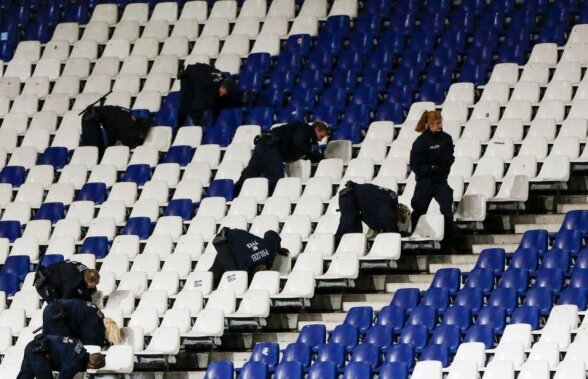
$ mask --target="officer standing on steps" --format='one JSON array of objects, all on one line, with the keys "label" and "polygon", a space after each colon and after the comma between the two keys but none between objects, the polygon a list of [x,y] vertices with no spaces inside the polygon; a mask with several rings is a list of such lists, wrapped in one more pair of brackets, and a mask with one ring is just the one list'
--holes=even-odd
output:
[{"label": "officer standing on steps", "polygon": [[48,303],[50,303],[58,299],[78,299],[90,302],[92,301],[92,296],[96,291],[96,287],[100,280],[100,276],[97,270],[93,269],[89,269],[81,263],[73,261],[64,261],[45,267],[40,267],[36,273],[34,284],[41,298]]},{"label": "officer standing on steps", "polygon": [[302,122],[293,122],[271,129],[269,133],[256,138],[254,150],[248,164],[243,170],[239,179],[235,185],[235,190],[238,194],[244,182],[248,178],[260,176],[268,178],[269,193],[273,192],[278,180],[284,176],[284,163],[293,162],[302,158],[309,159],[315,162],[323,158],[322,152],[312,149],[312,146],[332,133],[323,121],[315,121],[312,125]]},{"label": "officer standing on steps", "polygon": [[454,227],[453,216],[453,191],[449,185],[447,179],[454,160],[454,146],[451,136],[442,130],[442,120],[441,113],[437,111],[425,111],[417,123],[416,131],[422,133],[413,143],[410,155],[410,169],[416,174],[416,185],[411,204],[413,209],[412,216],[413,231],[420,217],[427,212],[430,203],[433,198],[437,201],[444,218],[444,238],[441,244],[442,251],[446,253],[453,253],[453,231]]},{"label": "officer standing on steps", "polygon": [[217,286],[224,272],[229,271],[239,270],[248,272],[249,281],[251,281],[256,271],[270,270],[272,266],[277,253],[286,257],[289,253],[287,249],[281,248],[281,239],[278,233],[270,230],[265,233],[262,239],[246,231],[238,229],[231,229],[224,227],[215,237],[213,241],[217,254],[213,264],[209,271],[213,272],[214,286]]},{"label": "officer standing on steps", "polygon": [[105,105],[107,106],[90,106],[84,113],[82,117],[82,127],[81,146],[97,146],[100,158],[108,146],[114,145],[118,142],[130,148],[135,148],[143,143],[151,126],[151,121],[147,118],[133,116],[132,111],[122,107]]},{"label": "officer standing on steps", "polygon": [[36,336],[33,341],[29,342],[26,346],[22,363],[17,379],[54,379],[53,371],[59,372],[57,379],[73,379],[76,374],[80,372],[84,372],[88,369],[98,369],[105,366],[105,356],[100,353],[89,354],[84,347],[81,341],[67,337],[41,334]]},{"label": "officer standing on steps", "polygon": [[223,99],[228,96],[234,87],[234,83],[231,79],[223,78],[222,72],[210,65],[201,63],[196,63],[187,66],[184,70],[180,70],[177,78],[181,80],[180,93],[180,104],[178,118],[178,127],[183,126],[189,115],[194,125],[201,125],[204,111],[220,107]]},{"label": "officer standing on steps", "polygon": [[367,183],[365,184],[359,184],[352,181],[348,181],[345,186],[339,193],[339,207],[341,214],[339,226],[335,235],[337,244],[345,233],[362,233],[362,221],[366,223],[369,228],[376,232],[399,232],[397,224],[399,222],[404,223],[409,216],[408,208],[403,205],[398,203],[398,198],[396,193],[390,189]]},{"label": "officer standing on steps", "polygon": [[45,335],[54,335],[65,336],[78,339],[85,345],[97,345],[103,347],[114,344],[120,343],[121,339],[120,330],[114,320],[105,317],[95,304],[77,299],[59,299],[46,306],[43,312],[43,320],[42,333]]}]

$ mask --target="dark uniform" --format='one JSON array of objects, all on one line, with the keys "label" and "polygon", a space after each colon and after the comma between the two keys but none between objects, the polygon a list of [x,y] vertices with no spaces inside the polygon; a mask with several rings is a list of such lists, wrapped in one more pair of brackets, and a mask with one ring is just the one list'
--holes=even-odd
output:
[{"label": "dark uniform", "polygon": [[89,302],[73,299],[61,299],[47,305],[43,312],[43,334],[50,335],[67,336],[78,339],[85,345],[91,345],[106,346],[105,337],[104,315],[97,306]]},{"label": "dark uniform", "polygon": [[96,288],[88,288],[84,279],[84,272],[89,269],[81,263],[73,261],[66,261],[53,264],[49,266],[39,268],[36,274],[34,284],[41,298],[49,303],[59,299],[77,299],[89,302],[92,300],[92,295],[96,292]]},{"label": "dark uniform", "polygon": [[434,133],[427,129],[414,141],[410,156],[410,167],[416,176],[416,188],[411,203],[413,209],[412,216],[412,225],[414,230],[420,216],[426,213],[430,203],[433,198],[439,203],[441,212],[445,220],[444,239],[442,243],[442,249],[451,248],[453,233],[453,191],[447,181],[451,166],[454,161],[454,145],[450,135],[442,131]]},{"label": "dark uniform", "polygon": [[204,111],[214,108],[216,103],[220,100],[219,89],[224,79],[222,75],[222,72],[210,65],[198,63],[187,66],[178,76],[181,82],[180,91],[180,105],[178,119],[178,126],[184,125],[188,114],[196,126],[201,124]]},{"label": "dark uniform", "polygon": [[129,109],[116,106],[95,106],[88,109],[84,114],[82,118],[82,146],[97,146],[101,157],[105,149],[119,141],[124,145],[129,147],[134,148],[142,144],[146,136],[146,129],[138,127],[136,119]]},{"label": "dark uniform", "polygon": [[372,184],[358,184],[348,180],[345,188],[339,192],[339,208],[341,213],[340,222],[335,237],[338,242],[345,233],[358,233],[362,232],[362,221],[366,223],[372,230],[383,232],[398,232],[397,222],[398,200],[397,194],[392,190]]},{"label": "dark uniform", "polygon": [[260,238],[246,231],[238,229],[231,229],[224,227],[219,233],[213,241],[214,246],[217,252],[215,260],[209,271],[213,272],[214,281],[216,286],[220,280],[224,271],[232,271],[236,270],[247,271],[249,280],[252,279],[257,267],[265,265],[268,269],[272,267],[275,256],[281,249],[281,240],[278,234],[272,231],[265,232],[264,238]]},{"label": "dark uniform", "polygon": [[19,374],[16,379],[54,379],[52,371],[59,371],[58,379],[72,379],[77,373],[86,371],[88,366],[89,356],[81,341],[61,336],[48,335],[46,336],[40,336],[28,343],[25,349],[24,356]]},{"label": "dark uniform", "polygon": [[284,176],[284,163],[293,162],[300,159],[305,158],[317,161],[321,159],[322,155],[320,152],[312,150],[312,146],[317,143],[316,135],[313,127],[303,122],[293,122],[272,129],[269,133],[258,138],[250,160],[248,164],[243,170],[239,179],[235,185],[235,192],[239,192],[245,180],[249,178],[261,176],[268,179],[269,191],[272,192],[278,180]]}]

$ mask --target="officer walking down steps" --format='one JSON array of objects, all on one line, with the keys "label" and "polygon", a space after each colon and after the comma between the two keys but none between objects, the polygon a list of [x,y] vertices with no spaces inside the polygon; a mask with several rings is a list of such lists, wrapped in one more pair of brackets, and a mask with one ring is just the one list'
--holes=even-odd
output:
[{"label": "officer walking down steps", "polygon": [[322,157],[322,153],[312,150],[312,146],[330,134],[330,130],[324,122],[320,121],[315,121],[311,126],[303,122],[293,122],[272,129],[269,133],[257,138],[253,152],[248,164],[243,170],[239,179],[235,185],[235,192],[239,192],[245,180],[249,178],[261,176],[268,179],[268,188],[271,193],[275,187],[278,180],[284,176],[284,163],[292,162],[304,158],[314,161],[319,161]]},{"label": "officer walking down steps", "polygon": [[287,256],[289,254],[288,250],[281,247],[281,239],[278,233],[270,230],[265,233],[262,239],[246,231],[238,229],[231,229],[224,227],[214,238],[213,243],[217,253],[215,260],[210,270],[213,274],[215,288],[216,287],[225,271],[241,270],[248,272],[248,278],[250,282],[255,272],[271,270],[276,254]]},{"label": "officer walking down steps", "polygon": [[72,379],[78,372],[84,372],[88,369],[98,369],[105,366],[105,356],[100,353],[89,354],[84,347],[81,341],[67,337],[57,336],[52,335],[46,336],[41,334],[35,337],[33,341],[29,342],[26,346],[22,363],[17,379],[54,379],[53,371],[59,372],[57,379]]},{"label": "officer walking down steps", "polygon": [[73,261],[66,261],[53,264],[47,267],[40,267],[36,274],[34,284],[41,298],[48,303],[50,303],[58,299],[78,299],[90,302],[92,301],[92,296],[96,291],[96,287],[100,280],[100,276],[97,270],[93,269],[89,269],[81,263]]},{"label": "officer walking down steps", "polygon": [[86,110],[82,118],[82,131],[81,146],[97,146],[101,158],[107,146],[112,146],[118,142],[130,148],[135,148],[143,143],[151,125],[148,118],[135,117],[129,109],[116,106],[92,106]]},{"label": "officer walking down steps", "polygon": [[454,146],[451,136],[442,130],[442,120],[441,113],[437,111],[425,111],[417,123],[416,131],[422,133],[413,143],[410,155],[410,169],[416,174],[416,187],[411,203],[413,209],[412,216],[413,231],[420,217],[427,212],[430,203],[433,198],[437,201],[444,218],[444,238],[441,244],[442,251],[446,253],[454,252],[453,243],[453,231],[454,227],[453,216],[453,191],[449,185],[447,179],[454,160]]},{"label": "officer walking down steps", "polygon": [[403,205],[398,203],[398,198],[396,193],[390,189],[367,183],[365,184],[359,184],[352,181],[348,181],[344,189],[339,192],[339,207],[341,214],[339,226],[334,237],[338,243],[344,234],[349,233],[362,233],[362,221],[366,223],[369,228],[376,232],[399,232],[398,222],[405,223],[409,216],[409,209]]}]

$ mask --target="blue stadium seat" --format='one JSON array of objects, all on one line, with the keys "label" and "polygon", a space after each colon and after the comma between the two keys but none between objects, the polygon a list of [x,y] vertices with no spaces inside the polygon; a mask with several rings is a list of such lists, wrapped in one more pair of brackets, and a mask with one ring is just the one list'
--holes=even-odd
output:
[{"label": "blue stadium seat", "polygon": [[481,309],[476,320],[476,325],[485,325],[491,327],[495,334],[501,334],[504,329],[506,325],[506,313],[504,308],[497,306],[493,306],[489,305]]},{"label": "blue stadium seat", "polygon": [[318,93],[318,89],[316,88],[305,87],[295,88],[290,99],[287,106],[294,107],[299,107],[305,109],[313,108],[315,104]]},{"label": "blue stadium seat", "polygon": [[413,345],[415,351],[420,353],[427,343],[428,334],[428,330],[425,326],[421,325],[409,325],[404,327],[399,336],[398,342],[402,344],[409,344]]},{"label": "blue stadium seat", "polygon": [[335,130],[331,139],[332,140],[349,140],[352,144],[356,144],[361,142],[362,136],[362,130],[361,126],[348,123],[340,123],[334,128]]},{"label": "blue stadium seat", "polygon": [[502,307],[508,313],[506,314],[511,314],[517,304],[517,293],[516,289],[512,288],[505,288],[499,287],[493,291],[486,305]]},{"label": "blue stadium seat", "polygon": [[510,288],[516,290],[518,294],[522,294],[526,292],[529,284],[529,272],[524,269],[509,268],[509,269],[505,271],[498,285],[499,288]]},{"label": "blue stadium seat", "polygon": [[411,13],[395,12],[391,17],[390,26],[390,30],[403,33],[407,35],[411,33],[414,28],[416,20],[416,12]]},{"label": "blue stadium seat", "polygon": [[375,89],[376,93],[376,104],[378,100],[377,96],[377,92],[384,92],[388,84],[388,74],[389,72],[387,68],[380,68],[378,69],[370,70],[370,75],[366,76],[362,79],[361,87],[370,87]]},{"label": "blue stadium seat", "polygon": [[243,123],[243,110],[240,108],[226,108],[221,110],[217,118],[215,123],[215,127],[225,128],[227,129],[234,130]]},{"label": "blue stadium seat", "polygon": [[367,343],[363,343],[355,347],[352,353],[348,366],[354,362],[363,362],[369,364],[372,370],[376,370],[380,364],[380,351],[378,346]]},{"label": "blue stadium seat", "polygon": [[59,263],[64,261],[64,259],[63,255],[59,254],[48,254],[44,255],[39,264],[42,266],[46,267],[56,263]]},{"label": "blue stadium seat", "polygon": [[481,251],[475,266],[475,268],[482,268],[489,269],[493,271],[494,275],[499,275],[504,271],[505,267],[505,250],[501,248],[488,248]]},{"label": "blue stadium seat", "polygon": [[21,225],[19,221],[0,221],[0,238],[5,238],[9,240],[9,242],[13,242],[21,236]]},{"label": "blue stadium seat", "polygon": [[310,325],[305,325],[300,331],[297,338],[296,342],[308,344],[314,351],[320,345],[325,343],[326,339],[326,328],[324,324],[312,324]]},{"label": "blue stadium seat", "polygon": [[133,182],[140,186],[144,185],[148,181],[150,180],[151,174],[151,169],[149,165],[145,164],[133,164],[128,166],[124,173],[122,175],[120,181],[123,182]]},{"label": "blue stadium seat", "polygon": [[359,379],[368,378],[372,377],[372,368],[369,363],[363,362],[357,362],[353,361],[348,363],[348,364],[345,368],[342,378],[345,379]]},{"label": "blue stadium seat", "polygon": [[451,295],[455,295],[460,288],[461,272],[458,268],[445,268],[437,271],[434,276],[431,284],[430,288],[445,288],[449,290]]},{"label": "blue stadium seat", "polygon": [[391,345],[393,341],[394,330],[390,327],[379,325],[375,325],[368,329],[363,340],[363,343],[371,344],[378,347],[382,352],[386,351]]},{"label": "blue stadium seat", "polygon": [[579,288],[588,290],[588,268],[574,268],[569,282],[568,284],[568,288]]},{"label": "blue stadium seat", "polygon": [[304,370],[307,370],[310,365],[311,361],[311,355],[312,353],[309,345],[302,343],[292,343],[287,346],[283,353],[280,363],[289,362],[296,362],[301,365]]},{"label": "blue stadium seat", "polygon": [[[412,75],[408,75],[407,80],[414,79],[420,70],[423,70],[426,66],[428,61],[428,57],[429,53],[421,50],[416,47],[407,51],[406,50],[402,58],[400,65],[400,69],[404,69],[408,73],[413,72],[416,73]],[[414,71],[407,71],[414,68]]]},{"label": "blue stadium seat", "polygon": [[282,107],[284,103],[285,93],[290,91],[292,89],[280,88],[271,88],[272,85],[283,85],[279,82],[270,82],[269,87],[260,93],[258,98],[256,102],[256,106],[263,107],[267,107],[278,108]]},{"label": "blue stadium seat", "polygon": [[163,163],[176,163],[183,167],[187,166],[191,161],[195,150],[191,146],[179,145],[177,146],[171,146],[168,151],[164,156]]},{"label": "blue stadium seat", "polygon": [[540,319],[539,308],[532,306],[520,306],[515,309],[512,314],[510,320],[510,324],[521,323],[525,323],[530,324],[533,330],[536,330],[540,328]]},{"label": "blue stadium seat", "polygon": [[588,290],[581,288],[567,288],[561,292],[557,303],[558,305],[571,304],[577,305],[580,311],[585,311],[587,307],[588,303]]},{"label": "blue stadium seat", "polygon": [[477,86],[485,84],[487,80],[488,66],[487,64],[480,63],[476,64],[472,64],[468,62],[468,63],[462,65],[461,71],[458,76],[458,80],[461,82],[473,82]]},{"label": "blue stadium seat", "polygon": [[232,201],[235,195],[234,186],[233,180],[229,179],[216,179],[211,182],[205,194],[205,197],[223,197],[228,201]]},{"label": "blue stadium seat", "polygon": [[20,283],[19,279],[17,275],[0,271],[0,291],[5,292],[6,296],[12,296],[19,291]]},{"label": "blue stadium seat", "polygon": [[[312,102],[314,105],[314,98],[320,90],[324,87],[325,83],[325,74],[321,71],[309,69],[306,69],[300,73],[298,84],[295,90],[292,91],[292,96],[298,98],[303,104]],[[304,92],[301,91],[312,91],[313,98],[304,102]]]},{"label": "blue stadium seat", "polygon": [[164,216],[179,216],[185,221],[191,220],[193,216],[193,209],[194,207],[192,201],[189,199],[172,199],[168,204],[164,212]]},{"label": "blue stadium seat", "polygon": [[151,234],[152,229],[152,225],[151,220],[147,217],[132,217],[127,220],[125,226],[120,234],[127,235],[137,235],[140,239],[144,240],[148,238]]},{"label": "blue stadium seat", "polygon": [[50,23],[55,21],[49,20],[50,15],[46,13],[41,13],[37,18],[37,22],[31,23],[28,24],[25,30],[23,40],[37,40],[43,43],[47,43],[50,38],[50,34],[53,28],[51,27]]},{"label": "blue stadium seat", "polygon": [[271,55],[268,53],[251,53],[247,58],[245,62],[242,67],[241,72],[257,72],[268,73],[270,69],[271,65]]},{"label": "blue stadium seat", "polygon": [[264,73],[260,72],[244,72],[239,76],[239,80],[236,84],[236,89],[244,91],[260,92],[262,88],[264,80]]},{"label": "blue stadium seat", "polygon": [[373,70],[383,70],[389,72],[394,62],[396,54],[400,53],[394,50],[390,45],[377,47],[369,56],[366,65],[366,69]]},{"label": "blue stadium seat", "polygon": [[494,335],[492,327],[487,325],[472,325],[468,330],[464,338],[463,342],[481,342],[485,344],[486,349],[490,349],[494,348]]},{"label": "blue stadium seat", "polygon": [[405,115],[406,106],[402,103],[395,103],[391,104],[387,103],[380,106],[376,114],[375,121],[392,121],[395,123],[400,124],[404,121]]},{"label": "blue stadium seat", "polygon": [[444,312],[442,320],[441,325],[455,325],[459,327],[464,334],[471,324],[472,320],[471,310],[467,307],[458,306],[454,305],[449,308]]},{"label": "blue stadium seat", "polygon": [[523,304],[524,306],[528,306],[537,307],[541,315],[545,316],[549,315],[550,312],[553,305],[553,297],[552,290],[547,288],[532,288],[527,291]]},{"label": "blue stadium seat", "polygon": [[[438,81],[433,83],[431,82],[427,82],[423,83],[418,92],[417,101],[428,101],[440,104],[444,102],[445,96],[444,85]],[[437,81],[429,74],[427,74],[427,80]],[[437,68],[434,66],[430,70]]]},{"label": "blue stadium seat", "polygon": [[342,119],[341,123],[353,125],[354,127],[358,127],[362,129],[367,129],[370,123],[369,119],[370,113],[369,105],[357,104],[352,104],[347,107]]},{"label": "blue stadium seat", "polygon": [[268,370],[265,364],[260,362],[250,361],[245,363],[240,372],[238,379],[268,379],[269,377]]},{"label": "blue stadium seat", "polygon": [[86,200],[94,202],[96,204],[102,204],[106,199],[107,194],[106,191],[106,183],[97,182],[95,183],[88,183],[84,184],[76,198],[77,201],[82,201]]},{"label": "blue stadium seat", "polygon": [[458,292],[456,297],[454,301],[454,305],[466,307],[471,310],[472,314],[476,315],[480,310],[483,304],[484,293],[482,289],[478,288],[464,288]]},{"label": "blue stadium seat", "polygon": [[576,257],[574,267],[574,269],[583,268],[581,269],[588,268],[588,248],[585,247],[580,251]]},{"label": "blue stadium seat", "polygon": [[229,145],[231,141],[234,129],[223,127],[212,126],[214,127],[205,127],[203,137],[202,144],[217,144],[223,147],[225,147]]},{"label": "blue stadium seat", "polygon": [[316,362],[309,368],[307,379],[337,379],[337,370],[334,362]]},{"label": "blue stadium seat", "polygon": [[418,306],[420,299],[420,290],[417,288],[402,288],[395,291],[390,303],[392,305],[399,307],[404,310],[408,315],[411,311]]},{"label": "blue stadium seat", "polygon": [[492,270],[483,268],[476,268],[470,272],[464,285],[464,288],[479,288],[483,290],[487,296],[493,289],[494,285],[494,276]]},{"label": "blue stadium seat", "polygon": [[535,230],[529,230],[524,233],[518,246],[517,250],[521,248],[529,248],[536,249],[541,256],[547,251],[548,247],[548,231],[541,229],[537,229]]},{"label": "blue stadium seat", "polygon": [[300,72],[302,66],[303,54],[297,51],[292,51],[284,50],[279,56],[275,66],[275,69],[279,71],[285,71]]},{"label": "blue stadium seat", "polygon": [[325,89],[321,96],[319,104],[327,106],[331,106],[336,108],[338,110],[342,110],[345,106],[347,97],[347,93],[345,89],[336,86],[332,86]]},{"label": "blue stadium seat", "polygon": [[[295,53],[301,53],[301,59],[309,54],[311,47],[312,43],[312,39],[310,35],[306,34],[299,34],[297,35],[293,35],[288,38],[284,47],[284,52]],[[284,54],[280,54],[281,57]]]},{"label": "blue stadium seat", "polygon": [[395,305],[389,305],[382,308],[377,314],[375,322],[375,325],[379,325],[388,327],[392,329],[394,333],[399,334],[401,330],[404,325],[405,312],[403,308]]},{"label": "blue stadium seat", "polygon": [[408,379],[408,369],[406,365],[400,362],[388,362],[381,365],[379,374],[378,379]]},{"label": "blue stadium seat", "polygon": [[258,362],[264,364],[271,373],[278,364],[280,356],[280,351],[278,343],[272,342],[260,342],[255,344],[250,357],[249,362]]},{"label": "blue stadium seat", "polygon": [[272,107],[253,107],[248,109],[248,115],[246,120],[247,124],[259,125],[262,131],[266,132],[269,131],[273,123],[274,112]]},{"label": "blue stadium seat", "polygon": [[349,69],[334,69],[331,84],[347,90],[351,90],[355,88],[357,84],[357,75],[358,77],[357,71]]},{"label": "blue stadium seat", "polygon": [[[378,15],[382,14],[385,15],[389,14],[392,8],[391,4],[391,0],[375,0],[366,3],[365,6],[364,11],[371,15]],[[361,17],[361,16],[357,18],[359,19]]]},{"label": "blue stadium seat", "polygon": [[[350,104],[352,106],[366,106],[368,110],[372,110],[376,109],[378,102],[378,88],[363,84],[356,88],[353,93],[351,97]],[[369,120],[369,112],[368,114],[368,122]]]},{"label": "blue stadium seat", "polygon": [[439,325],[434,331],[430,340],[430,344],[437,344],[442,345],[447,347],[451,353],[455,353],[461,341],[461,335],[462,333],[459,327],[455,325]]},{"label": "blue stadium seat", "polygon": [[365,306],[361,307],[352,307],[347,313],[343,324],[351,325],[356,326],[361,334],[365,333],[370,327],[372,325],[373,315],[373,308],[369,306]]},{"label": "blue stadium seat", "polygon": [[347,351],[352,351],[359,342],[359,331],[357,327],[353,325],[347,324],[342,324],[336,326],[330,335],[329,343],[341,344],[340,345],[344,346]]},{"label": "blue stadium seat", "polygon": [[339,112],[337,108],[333,106],[319,104],[314,108],[313,113],[313,119],[317,120],[321,120],[325,122],[329,125],[336,125],[338,122],[338,114]]},{"label": "blue stadium seat", "polygon": [[436,344],[429,344],[424,348],[419,360],[420,361],[440,361],[443,367],[448,367],[449,363],[449,351],[447,346]]},{"label": "blue stadium seat", "polygon": [[2,272],[5,273],[16,275],[19,281],[23,281],[25,277],[30,270],[31,266],[30,257],[21,255],[9,255],[6,259],[4,264],[2,268]]},{"label": "blue stadium seat", "polygon": [[30,17],[30,7],[26,4],[15,4],[9,11],[9,16],[13,21],[17,23],[19,27],[23,27],[28,24]]},{"label": "blue stadium seat", "polygon": [[333,343],[319,345],[314,362],[330,362],[336,365],[337,370],[341,370],[345,365],[346,356],[346,352],[345,347],[339,344]]},{"label": "blue stadium seat", "polygon": [[343,36],[338,34],[319,33],[318,39],[314,49],[314,51],[327,51],[332,53],[336,55],[340,52],[343,41]]},{"label": "blue stadium seat", "polygon": [[87,254],[91,254],[95,255],[97,259],[101,259],[105,257],[108,253],[109,247],[109,242],[107,237],[103,236],[94,236],[92,237],[86,237],[80,249],[80,253]]},{"label": "blue stadium seat", "polygon": [[281,362],[276,368],[275,373],[272,379],[302,379],[304,375],[304,371],[302,365],[297,362]]},{"label": "blue stadium seat", "polygon": [[579,230],[562,230],[557,233],[554,241],[552,247],[558,249],[568,251],[573,255],[577,255],[582,247],[582,232]]},{"label": "blue stadium seat", "polygon": [[360,59],[358,62],[358,68],[362,66],[366,56],[371,53],[374,47],[374,43],[375,37],[372,32],[353,32],[350,37],[350,39],[345,51],[345,52],[340,55],[340,60],[348,52],[352,51],[360,53]]},{"label": "blue stadium seat", "polygon": [[410,313],[406,322],[406,326],[415,325],[421,325],[426,327],[429,332],[433,330],[437,323],[438,318],[434,307],[424,305],[420,305],[411,312]]},{"label": "blue stadium seat", "polygon": [[583,237],[588,237],[588,210],[573,210],[567,212],[562,222],[560,227],[559,232],[566,230],[581,230]]},{"label": "blue stadium seat", "polygon": [[297,121],[304,120],[304,109],[296,106],[287,106],[289,107],[282,108],[279,112],[276,118],[276,123],[287,123]]},{"label": "blue stadium seat", "polygon": [[388,350],[384,359],[384,365],[387,363],[399,363],[403,364],[410,370],[414,367],[415,363],[415,350],[414,345],[410,344],[402,343],[394,343]]},{"label": "blue stadium seat", "polygon": [[39,159],[38,165],[52,165],[55,170],[62,169],[68,162],[68,152],[67,148],[63,147],[47,147]]},{"label": "blue stadium seat", "polygon": [[351,26],[351,21],[349,16],[329,16],[322,31],[324,33],[340,34],[345,35],[349,30]]},{"label": "blue stadium seat", "polygon": [[436,310],[438,314],[442,314],[449,306],[449,290],[442,288],[430,288],[424,292],[422,296],[421,305],[432,306]]},{"label": "blue stadium seat", "polygon": [[49,203],[42,203],[35,216],[35,220],[49,220],[53,224],[60,220],[64,217],[65,213],[65,207],[63,203],[53,202]]},{"label": "blue stadium seat", "polygon": [[[555,269],[559,270],[564,273],[568,272],[571,262],[571,254],[569,251],[557,249],[550,249],[544,256],[539,271],[546,269]],[[537,276],[539,273],[537,271]]]},{"label": "blue stadium seat", "polygon": [[516,252],[512,255],[509,266],[510,268],[523,269],[531,273],[535,271],[538,267],[539,258],[539,254],[536,249],[528,248],[518,248]]},{"label": "blue stadium seat", "polygon": [[7,183],[11,184],[15,189],[21,186],[24,182],[26,175],[26,171],[24,167],[18,166],[5,166],[0,172],[0,183]]},{"label": "blue stadium seat", "polygon": [[332,69],[334,62],[334,56],[333,52],[326,50],[319,50],[315,49],[309,56],[306,66],[305,73],[307,70],[322,73],[328,73]]}]

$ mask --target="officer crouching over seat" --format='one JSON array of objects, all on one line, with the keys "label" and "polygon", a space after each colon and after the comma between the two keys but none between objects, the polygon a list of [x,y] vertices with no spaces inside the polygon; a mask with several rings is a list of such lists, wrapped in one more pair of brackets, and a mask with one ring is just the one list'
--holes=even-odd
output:
[{"label": "officer crouching over seat", "polygon": [[95,345],[103,347],[121,343],[121,337],[120,329],[114,320],[105,317],[95,304],[77,299],[59,299],[46,306],[43,312],[43,318],[42,333],[45,335],[56,335],[69,337],[78,339],[85,345]]},{"label": "officer crouching over seat", "polygon": [[41,298],[48,303],[53,302],[58,299],[77,299],[89,302],[92,302],[92,296],[96,291],[96,287],[99,283],[101,277],[96,269],[89,269],[81,263],[69,260],[62,262],[56,263],[46,267],[43,266],[38,269],[35,276],[34,284]]},{"label": "officer crouching over seat", "polygon": [[396,193],[390,189],[367,183],[365,184],[359,184],[352,181],[348,181],[345,186],[339,193],[339,208],[341,213],[340,222],[335,235],[337,245],[344,234],[349,233],[362,233],[362,221],[366,223],[371,230],[376,233],[383,232],[387,233],[392,232],[399,233],[398,223],[404,223],[410,218],[410,212],[408,208],[402,204],[398,204],[398,198]]},{"label": "officer crouching over seat", "polygon": [[151,121],[147,118],[133,116],[132,111],[123,107],[115,106],[90,106],[84,113],[82,120],[82,127],[81,146],[97,146],[99,153],[99,157],[102,157],[105,150],[108,146],[114,145],[118,142],[132,149],[143,143],[151,126]]},{"label": "officer crouching over seat", "polygon": [[78,372],[84,372],[88,369],[98,369],[105,366],[105,356],[100,353],[89,354],[84,347],[81,341],[67,337],[41,334],[36,336],[33,341],[29,342],[25,349],[20,371],[16,379],[54,379],[53,371],[59,372],[57,379],[72,379]]},{"label": "officer crouching over seat", "polygon": [[315,163],[323,158],[322,152],[312,149],[313,145],[330,135],[331,131],[323,121],[315,121],[312,125],[302,122],[293,122],[271,129],[269,133],[256,138],[253,152],[248,164],[243,170],[239,179],[235,185],[235,192],[239,193],[244,181],[249,178],[261,176],[268,179],[268,190],[272,193],[279,179],[284,177],[284,163],[289,163],[301,159],[309,159]]},{"label": "officer crouching over seat", "polygon": [[272,266],[277,253],[286,257],[289,253],[287,249],[281,247],[281,239],[278,233],[270,230],[265,233],[262,239],[246,231],[237,229],[231,229],[224,227],[214,238],[213,243],[217,253],[216,257],[210,270],[213,274],[214,286],[217,286],[224,272],[238,270],[243,271],[247,271],[250,283],[256,271],[263,271],[270,270]]}]

